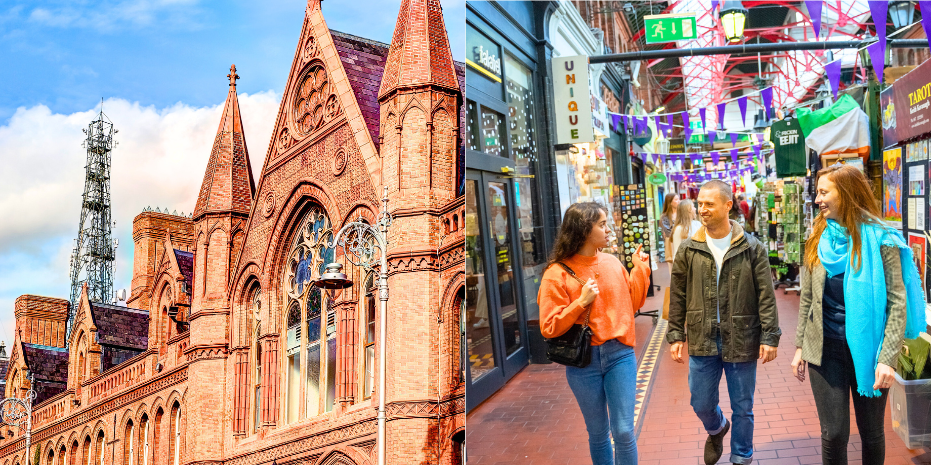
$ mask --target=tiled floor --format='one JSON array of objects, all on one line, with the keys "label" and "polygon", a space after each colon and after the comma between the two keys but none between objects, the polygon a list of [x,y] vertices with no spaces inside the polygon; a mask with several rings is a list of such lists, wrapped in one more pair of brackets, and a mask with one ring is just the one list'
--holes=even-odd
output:
[{"label": "tiled floor", "polygon": [[[530,365],[514,377],[508,385],[469,414],[467,420],[468,465],[527,464],[590,464],[585,428],[581,415],[566,381],[563,366],[551,365]],[[820,464],[820,427],[808,381],[800,383],[792,376],[789,366],[794,350],[794,336],[799,298],[793,292],[785,296],[780,288],[777,298],[783,335],[777,360],[758,367],[755,409],[755,443],[754,464]],[[673,464],[702,464],[702,449],[706,435],[690,407],[687,383],[688,364],[677,364],[668,357],[668,345],[664,342],[661,347],[642,415],[638,441],[640,465]],[[920,450],[909,450],[892,430],[887,412],[886,419],[886,464],[931,464],[931,454]],[[641,356],[651,337],[652,325],[649,318],[637,318],[637,355]],[[859,464],[860,439],[854,422],[851,418],[850,465]],[[653,279],[665,288],[669,278],[665,265],[661,265]],[[663,294],[647,299],[645,309],[659,308]],[[721,381],[722,408],[729,417],[725,379]],[[725,442],[725,462],[729,454],[729,438]]]}]

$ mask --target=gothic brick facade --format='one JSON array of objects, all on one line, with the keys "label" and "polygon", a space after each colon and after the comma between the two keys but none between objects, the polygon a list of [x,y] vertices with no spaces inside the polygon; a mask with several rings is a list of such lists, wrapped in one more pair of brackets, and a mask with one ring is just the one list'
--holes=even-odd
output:
[{"label": "gothic brick facade", "polygon": [[[134,260],[131,295],[124,306],[90,302],[84,292],[67,336],[64,332],[67,301],[26,295],[16,302],[17,332],[6,373],[5,396],[21,396],[31,387],[41,393],[33,412],[33,448],[26,452],[23,434],[5,431],[0,440],[0,465],[24,465],[27,456],[44,464],[158,465],[373,464],[376,457],[376,408],[379,389],[387,394],[387,464],[461,464],[459,443],[465,424],[460,342],[464,275],[463,200],[457,178],[462,163],[461,112],[463,83],[451,55],[439,0],[402,0],[391,45],[329,30],[318,0],[310,0],[260,178],[254,181],[236,91],[237,69],[230,70],[228,96],[192,217],[145,211],[133,220]],[[355,265],[346,251],[330,242],[343,225],[359,220],[375,224],[386,197],[391,219],[387,244],[389,299],[387,321],[378,320],[377,270]],[[354,286],[331,294],[314,286],[327,262],[341,262]],[[387,344],[387,386],[377,386],[377,354],[381,343]],[[377,340],[381,324],[386,324],[387,341]]]}]

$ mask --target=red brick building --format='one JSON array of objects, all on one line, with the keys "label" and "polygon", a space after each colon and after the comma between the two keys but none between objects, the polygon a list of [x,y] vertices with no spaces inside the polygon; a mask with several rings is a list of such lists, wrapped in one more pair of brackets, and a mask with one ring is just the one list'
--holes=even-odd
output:
[{"label": "red brick building", "polygon": [[[377,392],[384,387],[387,398],[387,464],[460,464],[464,421],[464,389],[460,352],[463,287],[463,200],[457,174],[461,169],[461,68],[452,60],[439,0],[402,0],[391,45],[329,30],[317,0],[310,1],[260,178],[254,181],[236,93],[236,68],[230,69],[228,96],[192,218],[147,211],[133,220],[134,264],[131,295],[123,305],[89,302],[84,292],[70,332],[66,336],[67,300],[25,295],[16,301],[17,332],[6,373],[5,396],[22,396],[30,386],[38,392],[33,417],[32,450],[26,451],[23,435],[3,427],[0,451],[1,465],[23,465],[28,457],[41,464],[164,465],[187,464],[369,464],[375,462]],[[333,234],[350,221],[376,222],[384,192],[393,218],[388,237],[388,321],[378,321],[374,272],[350,264],[342,249],[329,247]],[[341,262],[355,285],[331,295],[313,285],[326,262]],[[377,352],[381,343],[387,343],[387,386],[376,386]],[[388,341],[376,340],[380,324],[387,324]]]}]

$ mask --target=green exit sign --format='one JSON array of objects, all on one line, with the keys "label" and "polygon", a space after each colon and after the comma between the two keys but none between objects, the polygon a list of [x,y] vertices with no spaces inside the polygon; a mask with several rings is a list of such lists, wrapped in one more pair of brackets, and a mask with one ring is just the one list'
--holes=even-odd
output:
[{"label": "green exit sign", "polygon": [[646,43],[651,44],[693,39],[697,38],[696,18],[694,13],[680,14],[656,15],[645,16],[644,20],[646,32]]}]

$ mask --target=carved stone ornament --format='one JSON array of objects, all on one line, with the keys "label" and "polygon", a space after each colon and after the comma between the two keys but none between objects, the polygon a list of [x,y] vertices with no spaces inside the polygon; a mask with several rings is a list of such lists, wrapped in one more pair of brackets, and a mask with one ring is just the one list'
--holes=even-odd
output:
[{"label": "carved stone ornament", "polygon": [[314,63],[301,76],[291,98],[291,117],[295,132],[294,136],[303,137],[308,135],[336,116],[339,112],[339,105],[328,77],[326,69],[320,63]]},{"label": "carved stone ornament", "polygon": [[333,175],[337,176],[341,175],[344,171],[346,167],[347,163],[347,156],[345,150],[338,150],[333,159]]},{"label": "carved stone ornament", "polygon": [[277,152],[280,154],[287,150],[292,144],[293,140],[287,127],[282,129],[277,138],[276,143]]},{"label": "carved stone ornament", "polygon": [[271,216],[275,209],[276,200],[275,196],[273,192],[269,192],[265,197],[262,210],[263,214],[266,218]]},{"label": "carved stone ornament", "polygon": [[306,41],[302,49],[302,57],[304,61],[308,61],[317,55],[317,42],[314,36],[309,36]]}]

